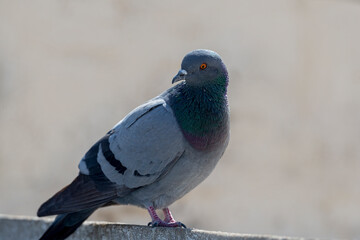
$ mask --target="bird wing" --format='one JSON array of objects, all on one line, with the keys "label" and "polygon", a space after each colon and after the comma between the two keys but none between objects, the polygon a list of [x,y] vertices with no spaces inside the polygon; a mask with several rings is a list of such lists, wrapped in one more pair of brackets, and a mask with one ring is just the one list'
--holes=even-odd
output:
[{"label": "bird wing", "polygon": [[184,150],[184,142],[182,133],[171,109],[162,98],[155,98],[133,110],[122,120],[101,140],[88,152],[79,164],[80,171],[98,179],[95,181],[110,181],[110,182],[127,189],[135,189],[152,183],[167,172],[183,154]]},{"label": "bird wing", "polygon": [[78,177],[68,186],[56,194],[41,206],[38,212],[39,216],[59,214],[80,211],[92,208],[96,208],[110,204],[115,199],[126,195],[133,190],[150,184],[162,178],[173,166],[182,155],[184,151],[184,142],[182,134],[171,109],[162,98],[155,98],[133,110],[100,140],[94,144],[81,160],[79,165],[80,173]]}]

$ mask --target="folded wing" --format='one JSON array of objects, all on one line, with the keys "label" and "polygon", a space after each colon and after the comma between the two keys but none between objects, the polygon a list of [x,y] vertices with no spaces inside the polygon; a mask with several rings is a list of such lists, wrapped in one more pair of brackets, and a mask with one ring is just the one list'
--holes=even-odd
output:
[{"label": "folded wing", "polygon": [[115,199],[126,195],[132,191],[155,182],[167,173],[184,153],[184,142],[183,137],[172,111],[163,99],[159,98],[155,98],[133,110],[87,152],[79,164],[80,174],[71,184],[56,194],[50,199],[42,205],[38,212],[39,216],[58,214],[80,211],[91,208],[95,208],[110,204]]}]

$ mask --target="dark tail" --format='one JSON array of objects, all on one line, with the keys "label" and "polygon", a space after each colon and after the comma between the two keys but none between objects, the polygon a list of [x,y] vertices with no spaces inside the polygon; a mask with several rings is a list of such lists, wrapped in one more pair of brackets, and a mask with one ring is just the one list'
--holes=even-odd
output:
[{"label": "dark tail", "polygon": [[63,214],[58,215],[52,224],[43,235],[39,240],[63,240],[73,233],[96,209],[91,209],[89,210],[85,210],[78,212]]}]

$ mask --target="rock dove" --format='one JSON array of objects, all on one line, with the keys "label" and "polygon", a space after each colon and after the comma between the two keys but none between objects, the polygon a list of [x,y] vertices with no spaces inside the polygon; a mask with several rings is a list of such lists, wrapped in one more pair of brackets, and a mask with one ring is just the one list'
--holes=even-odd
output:
[{"label": "rock dove", "polygon": [[[228,75],[226,67],[218,54],[212,51],[200,49],[192,51],[185,56],[181,64],[181,69],[173,79],[171,83],[180,82],[161,94],[136,108],[117,124],[102,138],[94,144],[81,160],[79,164],[79,174],[72,183],[61,190],[46,202],[42,204],[37,213],[38,216],[57,215],[53,223],[40,239],[64,239],[75,231],[97,208],[119,204],[130,204],[147,209],[152,219],[149,225],[153,227],[186,227],[182,223],[175,220],[167,207],[175,201],[182,197],[205,179],[212,171],[228,145],[229,137],[229,111],[227,97]],[[159,208],[163,211],[165,218],[161,219],[156,212]]]}]

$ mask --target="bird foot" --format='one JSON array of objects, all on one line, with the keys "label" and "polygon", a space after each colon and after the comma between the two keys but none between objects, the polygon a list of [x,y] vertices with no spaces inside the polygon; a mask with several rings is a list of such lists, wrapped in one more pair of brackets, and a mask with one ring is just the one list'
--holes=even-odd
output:
[{"label": "bird foot", "polygon": [[161,220],[156,220],[158,221],[153,221],[148,223],[148,226],[155,227],[180,227],[187,228],[183,223],[174,221],[175,222],[165,222]]},{"label": "bird foot", "polygon": [[164,220],[160,219],[156,212],[155,208],[151,206],[147,208],[147,209],[152,219],[152,222],[150,222],[149,221],[148,226],[155,227],[180,227],[186,228],[186,227],[183,223],[179,222],[176,221],[173,217],[169,209],[167,208],[163,208],[163,210],[165,218]]}]

